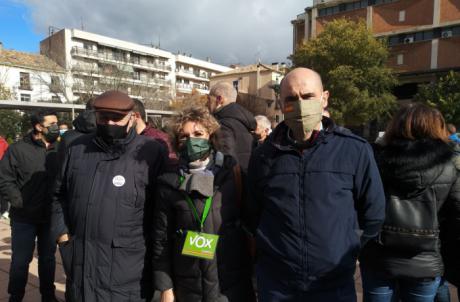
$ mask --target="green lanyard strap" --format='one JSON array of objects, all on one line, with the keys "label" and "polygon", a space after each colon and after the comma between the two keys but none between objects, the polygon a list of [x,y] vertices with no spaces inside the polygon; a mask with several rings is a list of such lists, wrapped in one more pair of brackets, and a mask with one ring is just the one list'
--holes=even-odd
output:
[{"label": "green lanyard strap", "polygon": [[[204,208],[201,219],[199,216],[198,211],[191,198],[184,192],[183,193],[183,194],[187,202],[192,210],[192,212],[197,222],[199,222],[201,231],[203,230],[204,224],[208,216],[212,203],[212,196],[211,196],[206,199]],[[182,175],[180,178],[180,183],[182,183],[185,179]]]}]

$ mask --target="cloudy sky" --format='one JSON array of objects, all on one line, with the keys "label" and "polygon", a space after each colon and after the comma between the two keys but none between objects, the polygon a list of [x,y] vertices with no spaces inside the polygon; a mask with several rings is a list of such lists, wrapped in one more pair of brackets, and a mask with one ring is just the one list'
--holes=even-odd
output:
[{"label": "cloudy sky", "polygon": [[[292,50],[292,28],[290,21],[306,7],[311,5],[312,0],[137,0],[123,1],[105,0],[0,0],[0,10],[10,9],[21,16],[16,16],[23,25],[31,30],[38,40],[46,36],[50,25],[60,28],[83,28],[88,31],[139,43],[161,43],[161,48],[174,52],[181,51],[202,59],[210,56],[215,63],[226,64],[236,63],[247,64],[256,62],[259,58],[265,63],[288,61],[286,58]],[[9,27],[4,20],[0,27]],[[21,42],[21,33],[15,42]],[[9,32],[0,30],[1,35]],[[13,49],[14,45],[6,45]],[[0,36],[0,40],[5,38]]]}]

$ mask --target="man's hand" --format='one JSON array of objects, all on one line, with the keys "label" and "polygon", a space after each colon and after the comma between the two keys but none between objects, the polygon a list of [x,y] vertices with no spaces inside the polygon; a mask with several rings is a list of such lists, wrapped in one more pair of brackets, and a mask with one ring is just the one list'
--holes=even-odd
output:
[{"label": "man's hand", "polygon": [[61,245],[61,244],[65,243],[70,240],[70,238],[68,234],[64,234],[62,235],[58,238],[57,243]]},{"label": "man's hand", "polygon": [[174,302],[174,294],[172,289],[167,289],[169,290],[166,290],[161,293],[160,302]]}]

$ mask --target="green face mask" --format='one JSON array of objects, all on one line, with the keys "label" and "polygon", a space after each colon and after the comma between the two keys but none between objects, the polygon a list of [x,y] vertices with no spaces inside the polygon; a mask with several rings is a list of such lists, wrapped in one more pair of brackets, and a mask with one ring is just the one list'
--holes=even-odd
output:
[{"label": "green face mask", "polygon": [[186,150],[186,155],[190,163],[191,162],[201,159],[208,154],[211,148],[211,146],[208,139],[189,137],[186,141]]}]

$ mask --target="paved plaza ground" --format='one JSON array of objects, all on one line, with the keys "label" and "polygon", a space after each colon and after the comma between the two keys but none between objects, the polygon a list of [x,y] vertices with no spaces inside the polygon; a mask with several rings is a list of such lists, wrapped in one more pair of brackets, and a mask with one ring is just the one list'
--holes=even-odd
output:
[{"label": "paved plaza ground", "polygon": [[[9,222],[4,220],[0,220],[0,302],[8,301],[8,295],[7,291],[11,252],[11,235]],[[35,256],[30,266],[29,277],[24,302],[40,302],[39,284],[37,266],[37,259]],[[57,263],[55,279],[56,289],[56,295],[60,301],[64,301],[65,281],[65,275],[61,263],[61,259],[59,254],[57,254],[56,259]],[[355,276],[358,297],[358,301],[362,301],[362,291],[359,270]],[[458,302],[458,301],[451,288],[452,298],[451,302]]]}]

